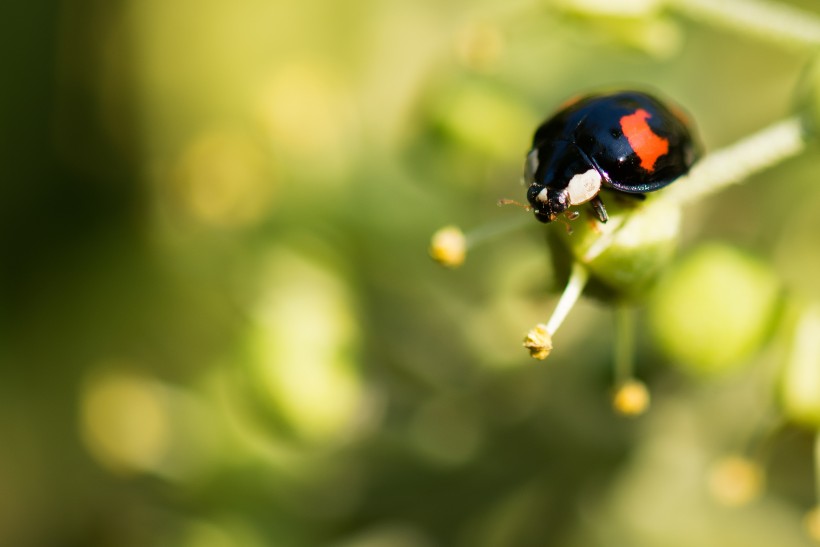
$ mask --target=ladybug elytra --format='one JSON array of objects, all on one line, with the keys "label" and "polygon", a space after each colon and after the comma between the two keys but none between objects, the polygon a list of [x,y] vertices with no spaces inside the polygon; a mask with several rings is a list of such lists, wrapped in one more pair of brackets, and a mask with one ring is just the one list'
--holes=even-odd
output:
[{"label": "ladybug elytra", "polygon": [[677,109],[668,107],[654,97],[642,92],[626,91],[609,94],[593,95],[570,101],[536,130],[525,166],[525,182],[529,184],[527,198],[539,222],[550,222],[573,206],[589,202],[600,222],[607,222],[607,213],[599,194],[603,190],[625,193],[643,200],[644,194],[666,186],[688,172],[698,155],[687,121]]}]

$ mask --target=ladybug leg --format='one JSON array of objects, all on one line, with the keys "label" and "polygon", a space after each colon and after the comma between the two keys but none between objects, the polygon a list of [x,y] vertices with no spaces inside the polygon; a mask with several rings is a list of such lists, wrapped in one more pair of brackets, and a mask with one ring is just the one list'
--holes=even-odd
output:
[{"label": "ladybug leg", "polygon": [[596,216],[601,223],[607,223],[608,217],[605,206],[599,196],[595,196],[590,202],[591,205]]}]

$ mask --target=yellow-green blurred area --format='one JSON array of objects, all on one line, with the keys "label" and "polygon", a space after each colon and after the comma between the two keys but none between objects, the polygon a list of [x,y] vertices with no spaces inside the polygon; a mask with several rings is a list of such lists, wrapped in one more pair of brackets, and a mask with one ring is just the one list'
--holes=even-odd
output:
[{"label": "yellow-green blurred area", "polygon": [[[610,307],[583,299],[557,335],[550,360],[535,364],[521,347],[523,333],[549,316],[556,287],[544,230],[565,228],[536,223],[470,252],[462,269],[444,271],[426,256],[429,236],[446,223],[472,228],[521,219],[521,209],[495,207],[499,198],[523,199],[522,166],[533,130],[556,106],[577,93],[623,86],[652,90],[685,106],[709,152],[795,112],[800,80],[813,48],[699,20],[655,1],[536,1],[212,0],[32,0],[3,6],[0,90],[0,287],[0,546],[228,547],[810,546],[802,518],[814,502],[811,430],[791,426],[764,440],[766,491],[746,505],[730,503],[763,481],[756,470],[729,460],[727,495],[725,474],[709,483],[716,462],[760,436],[778,407],[778,369],[795,330],[774,328],[777,294],[789,293],[808,303],[820,300],[820,165],[816,148],[684,211],[683,265],[661,284],[668,289],[637,327],[638,372],[652,391],[652,410],[636,420],[619,419],[610,409],[614,333]],[[792,385],[816,377],[815,315],[804,326]],[[810,426],[820,413],[810,388],[799,401]],[[670,328],[704,334],[704,339],[670,340]],[[727,336],[746,337],[723,348],[719,329],[731,321]],[[820,18],[815,0],[788,3]]]}]

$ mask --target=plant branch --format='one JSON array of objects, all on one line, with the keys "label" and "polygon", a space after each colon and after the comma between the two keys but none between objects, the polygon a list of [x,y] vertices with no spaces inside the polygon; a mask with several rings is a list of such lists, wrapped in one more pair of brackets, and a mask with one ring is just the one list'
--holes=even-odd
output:
[{"label": "plant branch", "polygon": [[781,42],[813,46],[820,45],[820,17],[810,12],[768,0],[668,0],[670,7],[694,19],[710,22]]},{"label": "plant branch", "polygon": [[589,277],[588,271],[585,266],[576,261],[573,264],[571,273],[566,287],[560,298],[558,303],[546,326],[547,331],[551,336],[557,331],[583,291]]},{"label": "plant branch", "polygon": [[616,308],[615,349],[615,384],[619,386],[632,379],[634,372],[635,348],[635,317],[633,308],[626,304],[621,304]]},{"label": "plant branch", "polygon": [[806,148],[806,142],[802,125],[800,119],[795,116],[776,123],[729,146],[708,155],[696,163],[688,175],[680,179],[658,194],[656,202],[662,201],[682,205],[693,202],[743,180],[753,174],[799,154]]}]

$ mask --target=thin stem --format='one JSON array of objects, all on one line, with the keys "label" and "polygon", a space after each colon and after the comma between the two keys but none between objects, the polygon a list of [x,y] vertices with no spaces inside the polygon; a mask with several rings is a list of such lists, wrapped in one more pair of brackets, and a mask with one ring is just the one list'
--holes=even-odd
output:
[{"label": "thin stem", "polygon": [[605,228],[601,228],[604,233],[597,239],[593,243],[584,255],[582,260],[586,263],[589,263],[607,249],[614,239],[624,221],[624,217],[616,217],[608,222]]},{"label": "thin stem", "polygon": [[814,447],[814,468],[815,480],[816,496],[818,504],[818,507],[820,507],[820,428],[816,433]]},{"label": "thin stem", "polygon": [[633,378],[634,374],[635,350],[634,339],[635,341],[635,318],[634,309],[630,306],[622,304],[616,307],[615,326],[615,382],[616,386],[621,385]]},{"label": "thin stem", "polygon": [[795,116],[776,123],[734,144],[706,156],[695,165],[690,173],[659,193],[657,201],[665,200],[681,205],[693,202],[742,180],[755,173],[763,170],[784,160],[797,155],[805,149],[806,143],[803,129],[800,119]]},{"label": "thin stem", "polygon": [[[694,202],[734,184],[742,181],[751,175],[801,153],[806,147],[805,135],[800,118],[795,116],[777,122],[729,146],[708,155],[695,164],[690,173],[656,194],[651,200],[647,200],[646,207],[679,206]],[[607,224],[601,235],[590,247],[581,261],[588,263],[603,252],[611,245],[621,228],[632,219],[626,218],[622,225],[612,221]]]},{"label": "thin stem", "polygon": [[446,267],[455,268],[461,266],[466,258],[467,251],[480,245],[489,240],[516,230],[531,224],[531,218],[527,215],[520,216],[488,225],[465,234],[462,230],[455,226],[445,226],[436,231],[431,238],[429,252],[433,260]]},{"label": "thin stem", "polygon": [[532,218],[530,214],[523,214],[514,217],[473,229],[465,233],[465,237],[467,248],[471,249],[480,244],[498,237],[523,228],[532,225]]},{"label": "thin stem", "polygon": [[669,6],[693,18],[737,29],[766,38],[781,42],[812,46],[820,44],[820,18],[810,12],[768,0],[669,0]]},{"label": "thin stem", "polygon": [[586,267],[577,262],[573,263],[571,274],[566,287],[560,298],[558,303],[546,325],[546,329],[550,336],[554,335],[580,296],[589,278],[589,274]]}]

